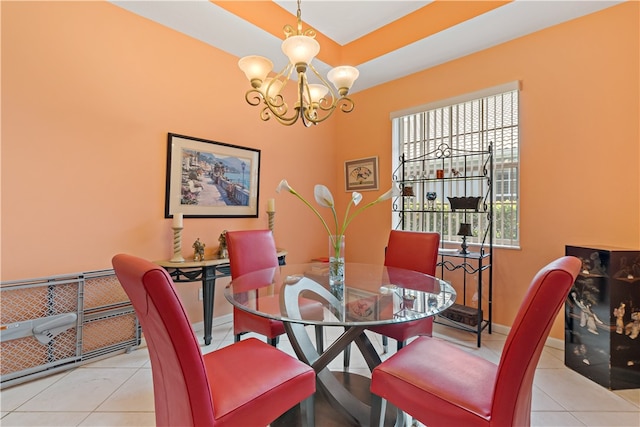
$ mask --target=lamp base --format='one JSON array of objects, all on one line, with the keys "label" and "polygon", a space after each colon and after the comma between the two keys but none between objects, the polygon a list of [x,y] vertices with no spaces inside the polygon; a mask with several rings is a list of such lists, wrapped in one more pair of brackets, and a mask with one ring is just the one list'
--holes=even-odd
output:
[{"label": "lamp base", "polygon": [[471,253],[466,249],[468,249],[468,245],[466,243],[466,236],[463,236],[462,239],[461,250],[458,252],[461,254],[466,254],[464,255]]}]

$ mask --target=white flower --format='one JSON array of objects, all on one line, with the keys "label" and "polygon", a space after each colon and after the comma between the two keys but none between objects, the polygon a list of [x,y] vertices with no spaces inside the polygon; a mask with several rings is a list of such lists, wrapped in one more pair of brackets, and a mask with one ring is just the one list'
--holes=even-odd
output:
[{"label": "white flower", "polygon": [[[349,213],[352,206],[356,206],[362,201],[363,197],[359,192],[353,192],[345,213],[341,228],[338,222],[333,195],[326,186],[318,184],[314,186],[314,197],[318,205],[331,209],[335,227],[335,232],[332,232],[327,223],[320,213],[304,198],[289,185],[286,179],[283,179],[276,189],[277,194],[282,190],[286,190],[297,197],[310,208],[321,221],[329,236],[335,235],[340,236],[344,235],[346,229],[353,219],[366,209],[378,203],[391,198],[396,192],[394,191],[395,187],[386,192],[375,200],[362,207],[351,215]],[[339,252],[341,239],[339,238],[332,240],[336,255]]]},{"label": "white flower", "polygon": [[279,184],[276,190],[277,193],[281,193],[279,192],[284,189],[285,190],[293,193],[293,190],[289,185],[286,179],[283,179]]},{"label": "white flower", "polygon": [[314,196],[316,201],[320,206],[330,208],[334,208],[334,200],[332,195],[330,191],[327,187],[323,185],[317,184],[314,188]]}]

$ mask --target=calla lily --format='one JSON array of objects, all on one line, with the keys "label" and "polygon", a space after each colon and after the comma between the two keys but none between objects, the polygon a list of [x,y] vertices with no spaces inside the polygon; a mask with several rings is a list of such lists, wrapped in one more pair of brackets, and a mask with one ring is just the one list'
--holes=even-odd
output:
[{"label": "calla lily", "polygon": [[363,198],[362,194],[357,192],[353,192],[352,195],[352,201],[354,205],[358,205],[362,200]]},{"label": "calla lily", "polygon": [[333,235],[339,236],[343,236],[350,222],[363,211],[376,204],[397,195],[394,187],[373,201],[360,208],[351,215],[349,215],[352,206],[357,206],[363,199],[362,193],[357,192],[353,192],[352,197],[347,206],[344,219],[341,228],[338,227],[338,220],[333,196],[329,189],[325,186],[320,184],[315,185],[314,190],[314,197],[319,206],[328,208],[331,210],[335,226],[335,234],[331,231],[322,215],[304,198],[289,185],[286,179],[283,179],[276,189],[277,194],[284,189],[294,195],[310,208],[319,219],[332,240],[332,245],[335,251],[335,255],[339,253],[342,238],[334,238]]},{"label": "calla lily", "polygon": [[330,191],[326,186],[318,184],[314,188],[314,196],[316,201],[320,206],[330,208],[334,208],[334,200],[332,195]]},{"label": "calla lily", "polygon": [[289,185],[286,179],[283,179],[279,184],[276,189],[276,193],[280,193],[280,191],[285,190],[293,193],[293,190]]},{"label": "calla lily", "polygon": [[389,199],[393,196],[394,196],[394,193],[398,193],[397,192],[395,187],[393,187],[379,197],[378,199],[379,201],[383,201]]}]

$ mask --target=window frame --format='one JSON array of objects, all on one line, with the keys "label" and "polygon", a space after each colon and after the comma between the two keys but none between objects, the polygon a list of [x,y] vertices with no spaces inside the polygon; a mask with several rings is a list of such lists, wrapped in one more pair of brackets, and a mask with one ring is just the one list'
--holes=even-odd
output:
[{"label": "window frame", "polygon": [[[408,140],[412,137],[411,143],[420,142],[425,144],[424,152],[434,148],[430,143],[437,145],[436,139],[445,140],[458,140],[464,132],[468,132],[468,123],[461,127],[461,121],[455,122],[454,118],[457,114],[457,109],[464,108],[464,104],[479,102],[485,107],[501,97],[511,96],[508,122],[506,126],[504,104],[493,103],[492,123],[488,118],[488,111],[482,111],[482,119],[475,119],[480,122],[480,128],[474,128],[472,132],[480,134],[479,141],[463,141],[462,148],[470,150],[484,150],[491,144],[493,148],[493,189],[491,196],[493,207],[493,246],[519,249],[520,245],[520,176],[521,170],[519,121],[520,123],[520,95],[521,85],[518,80],[478,91],[430,103],[391,113],[392,127],[392,170],[397,171],[405,151],[405,145],[411,144]],[[449,110],[446,120],[449,125],[447,134],[436,138],[431,135],[425,135],[427,125],[423,123],[419,137],[404,134],[402,120],[411,116],[419,116],[423,118],[428,114],[436,114],[435,110]],[[456,243],[459,239],[449,230],[448,234],[440,237],[444,243]],[[401,223],[401,217],[394,211],[392,217],[392,228],[397,229]],[[497,180],[502,173],[510,176],[507,180]],[[511,133],[506,136],[501,134],[506,128]],[[505,184],[509,191],[504,194]],[[471,239],[470,244],[482,242],[475,242]],[[499,116],[501,125],[497,125]],[[511,206],[508,212],[506,206]],[[500,112],[498,117],[495,112]]]}]

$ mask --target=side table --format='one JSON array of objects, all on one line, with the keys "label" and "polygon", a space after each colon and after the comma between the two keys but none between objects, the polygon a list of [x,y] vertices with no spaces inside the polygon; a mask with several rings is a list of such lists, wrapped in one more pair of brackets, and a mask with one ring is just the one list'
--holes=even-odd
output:
[{"label": "side table", "polygon": [[[203,261],[194,261],[174,262],[167,260],[154,261],[154,263],[164,268],[168,272],[175,283],[182,283],[202,281],[203,293],[204,342],[206,346],[211,343],[212,335],[213,314],[215,290],[216,279],[231,276],[229,260],[228,258],[215,259],[207,259]],[[288,253],[285,249],[277,249],[278,260],[280,265],[286,265],[285,258]]]}]

